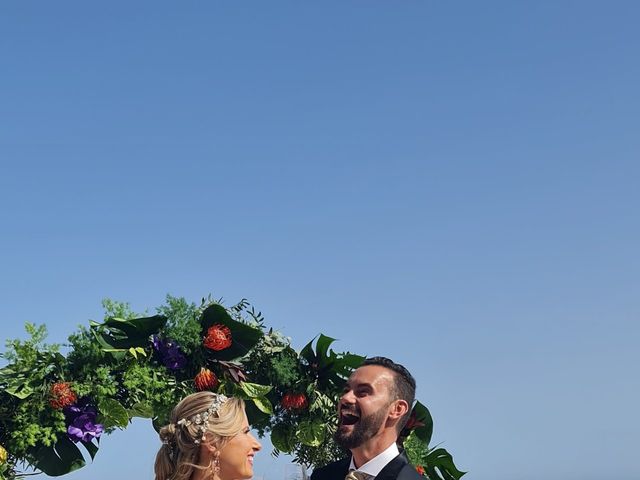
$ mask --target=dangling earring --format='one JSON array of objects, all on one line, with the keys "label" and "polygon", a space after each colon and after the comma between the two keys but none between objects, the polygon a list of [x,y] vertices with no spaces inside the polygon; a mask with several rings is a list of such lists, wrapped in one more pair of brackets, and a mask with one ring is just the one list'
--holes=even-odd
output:
[{"label": "dangling earring", "polygon": [[216,452],[215,456],[214,454],[213,466],[214,476],[216,476],[219,474],[220,470],[219,452]]}]

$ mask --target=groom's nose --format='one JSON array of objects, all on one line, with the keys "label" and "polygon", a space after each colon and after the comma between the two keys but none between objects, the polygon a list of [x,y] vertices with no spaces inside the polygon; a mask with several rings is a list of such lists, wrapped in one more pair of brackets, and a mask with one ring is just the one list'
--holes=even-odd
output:
[{"label": "groom's nose", "polygon": [[355,402],[355,396],[353,390],[349,389],[349,390],[344,391],[341,397],[340,396],[340,400],[339,404],[354,404]]}]

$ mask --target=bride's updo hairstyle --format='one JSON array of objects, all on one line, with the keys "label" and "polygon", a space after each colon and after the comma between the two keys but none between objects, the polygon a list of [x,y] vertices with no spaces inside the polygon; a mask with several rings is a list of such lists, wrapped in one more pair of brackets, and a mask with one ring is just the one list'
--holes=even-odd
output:
[{"label": "bride's updo hairstyle", "polygon": [[[241,432],[244,420],[244,401],[238,398],[228,398],[223,395],[207,391],[191,394],[178,403],[172,411],[169,424],[160,429],[159,434],[162,445],[155,458],[155,480],[189,480],[196,469],[216,471],[219,453],[228,440]],[[210,450],[205,448],[201,449],[202,443],[215,446],[215,454],[207,456]]]}]

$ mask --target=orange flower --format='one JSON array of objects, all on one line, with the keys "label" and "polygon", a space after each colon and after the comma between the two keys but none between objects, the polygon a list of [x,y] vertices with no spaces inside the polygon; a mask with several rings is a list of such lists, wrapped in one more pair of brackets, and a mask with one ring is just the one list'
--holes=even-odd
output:
[{"label": "orange flower", "polygon": [[281,405],[287,410],[300,410],[305,409],[308,405],[308,401],[306,397],[303,393],[297,393],[289,392],[284,395],[282,399]]},{"label": "orange flower", "polygon": [[71,405],[77,401],[77,396],[70,387],[70,383],[66,382],[62,382],[58,383],[55,383],[51,386],[49,404],[55,409],[59,410]]},{"label": "orange flower", "polygon": [[417,473],[423,476],[425,475],[425,468],[421,465],[416,465],[416,469]]},{"label": "orange flower", "polygon": [[231,331],[227,326],[220,324],[215,324],[207,329],[207,335],[204,339],[203,343],[206,348],[216,351],[221,351],[231,346],[232,342]]},{"label": "orange flower", "polygon": [[213,389],[218,386],[219,382],[217,376],[210,370],[206,368],[202,367],[200,371],[194,379],[195,385],[197,390],[200,391]]}]

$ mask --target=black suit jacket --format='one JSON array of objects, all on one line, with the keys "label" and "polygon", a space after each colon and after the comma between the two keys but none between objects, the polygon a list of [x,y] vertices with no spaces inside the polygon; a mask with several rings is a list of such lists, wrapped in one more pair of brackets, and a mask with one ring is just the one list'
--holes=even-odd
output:
[{"label": "black suit jacket", "polygon": [[[404,453],[400,453],[383,468],[374,480],[424,480],[424,477],[418,474],[414,467],[409,463],[407,458]],[[345,476],[347,475],[350,463],[350,457],[330,464],[321,468],[315,469],[311,476],[311,480],[344,480]]]}]

